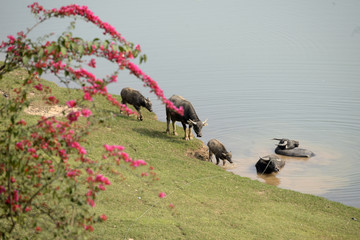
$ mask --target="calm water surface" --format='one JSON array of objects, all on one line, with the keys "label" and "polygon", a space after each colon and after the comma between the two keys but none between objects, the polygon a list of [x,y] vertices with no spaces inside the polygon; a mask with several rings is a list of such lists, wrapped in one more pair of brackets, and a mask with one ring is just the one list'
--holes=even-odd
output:
[{"label": "calm water surface", "polygon": [[[98,1],[86,1],[87,5],[102,19],[110,23],[129,40],[140,44],[149,59],[142,69],[156,80],[168,96],[175,93],[183,96],[193,103],[201,120],[208,118],[209,125],[203,129],[203,142],[215,137],[223,142],[233,154],[235,165],[226,165],[226,169],[237,174],[284,188],[325,197],[351,206],[360,207],[360,146],[360,1],[287,1],[283,0],[273,1],[221,1],[189,0],[177,2],[156,1],[107,1],[107,5]],[[299,140],[302,147],[310,149],[316,153],[315,157],[308,159],[286,158],[286,166],[275,176],[258,176],[254,166],[259,157],[273,153],[275,145],[274,138],[286,137]],[[5,1],[0,10],[0,39],[32,25],[33,20],[26,7],[31,1]],[[151,97],[158,120],[165,121],[164,106],[160,104],[138,80],[126,73],[121,73],[119,82],[109,87],[110,92],[118,94],[123,87],[130,86],[138,89],[145,95]],[[40,26],[34,36],[52,31],[59,33],[66,30],[65,22],[53,21],[49,24]],[[87,24],[77,24],[77,33],[92,39],[102,33]],[[103,77],[116,67],[98,62],[97,72]],[[48,8],[61,6],[57,1],[38,1]],[[74,3],[83,4],[82,1],[64,1],[60,4]]]}]

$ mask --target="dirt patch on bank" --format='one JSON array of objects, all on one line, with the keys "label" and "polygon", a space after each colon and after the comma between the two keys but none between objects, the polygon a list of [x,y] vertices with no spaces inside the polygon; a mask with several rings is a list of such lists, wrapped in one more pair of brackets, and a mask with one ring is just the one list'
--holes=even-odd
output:
[{"label": "dirt patch on bank", "polygon": [[69,107],[67,106],[62,106],[58,105],[48,106],[37,107],[37,106],[30,105],[27,109],[24,110],[25,113],[32,115],[37,115],[46,117],[50,117],[55,116],[53,117],[62,116],[66,115],[70,112],[80,110],[76,108],[69,109]]},{"label": "dirt patch on bank", "polygon": [[203,161],[208,161],[209,157],[208,148],[206,145],[202,144],[202,145],[199,149],[193,150],[188,150],[186,154],[188,157],[192,157]]}]

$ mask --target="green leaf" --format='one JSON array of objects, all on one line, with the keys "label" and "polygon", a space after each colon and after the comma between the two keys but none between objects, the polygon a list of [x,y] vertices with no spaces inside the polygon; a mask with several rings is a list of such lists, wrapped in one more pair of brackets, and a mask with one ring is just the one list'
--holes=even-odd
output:
[{"label": "green leaf", "polygon": [[104,44],[104,49],[107,49],[109,45],[110,42],[107,40],[106,39],[104,43],[103,46]]},{"label": "green leaf", "polygon": [[88,42],[87,46],[88,44],[88,50],[91,51],[92,51],[92,46],[93,42]]},{"label": "green leaf", "polygon": [[38,72],[39,76],[42,75],[43,71],[43,69],[41,68],[36,68],[36,72]]},{"label": "green leaf", "polygon": [[61,47],[61,49],[60,49],[63,56],[65,56],[67,52],[67,49],[65,47]]},{"label": "green leaf", "polygon": [[41,59],[44,55],[44,49],[42,48],[40,49],[38,54]]},{"label": "green leaf", "polygon": [[22,59],[22,62],[25,64],[23,65],[27,65],[30,59],[27,55],[24,55]]},{"label": "green leaf", "polygon": [[46,48],[46,50],[49,52],[47,53],[51,53],[56,47],[56,45],[51,45]]},{"label": "green leaf", "polygon": [[120,52],[126,52],[126,50],[121,46],[118,47],[118,48]]},{"label": "green leaf", "polygon": [[140,58],[140,65],[143,61],[145,63],[147,61],[147,57],[144,53],[144,55],[141,55]]},{"label": "green leaf", "polygon": [[82,55],[83,55],[85,51],[83,46],[81,45],[79,45],[79,54]]}]

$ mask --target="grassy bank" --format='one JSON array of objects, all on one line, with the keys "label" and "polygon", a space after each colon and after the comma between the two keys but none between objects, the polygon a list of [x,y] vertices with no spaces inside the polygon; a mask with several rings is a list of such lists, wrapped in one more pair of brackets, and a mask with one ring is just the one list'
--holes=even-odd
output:
[{"label": "grassy bank", "polygon": [[[360,235],[360,222],[351,218],[360,219],[360,209],[350,207],[315,196],[282,189],[232,174],[211,163],[198,160],[187,156],[187,151],[200,148],[202,144],[200,140],[186,141],[182,140],[183,133],[179,127],[179,136],[169,136],[165,134],[166,124],[157,120],[154,114],[143,111],[144,121],[140,122],[133,116],[118,115],[118,110],[106,103],[105,99],[99,98],[95,113],[102,117],[103,121],[92,132],[88,139],[87,151],[91,158],[100,159],[104,143],[124,145],[126,150],[133,158],[146,160],[154,168],[160,180],[153,182],[140,177],[141,169],[135,171],[121,166],[121,174],[108,174],[112,183],[103,194],[99,195],[95,211],[108,215],[108,220],[103,224],[96,226],[91,236],[95,239],[254,239],[358,239]],[[22,74],[17,71],[0,80],[0,90],[9,92],[14,83],[22,80]],[[49,82],[53,89],[53,94],[61,99],[61,105],[72,95],[76,95],[78,91],[59,88]],[[164,192],[168,195],[163,200],[158,197],[158,192]],[[41,105],[41,101],[34,101],[35,105],[46,110],[47,106]],[[29,121],[35,121],[37,117],[24,114]],[[40,97],[35,94],[34,99]]]}]

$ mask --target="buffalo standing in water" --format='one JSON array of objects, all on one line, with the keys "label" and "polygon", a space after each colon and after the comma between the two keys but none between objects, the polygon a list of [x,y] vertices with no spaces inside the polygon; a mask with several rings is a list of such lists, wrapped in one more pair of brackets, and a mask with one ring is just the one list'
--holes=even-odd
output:
[{"label": "buffalo standing in water", "polygon": [[270,174],[274,172],[276,173],[277,172],[285,165],[285,161],[281,159],[277,156],[275,154],[271,154],[260,158],[256,164],[255,166],[258,173],[261,174]]},{"label": "buffalo standing in water", "polygon": [[230,162],[231,163],[233,163],[231,157],[232,159],[232,153],[227,151],[224,145],[219,141],[215,139],[211,139],[207,144],[207,145],[209,149],[209,161],[213,162],[212,161],[212,156],[214,153],[217,162],[216,163],[218,166],[220,158],[223,162],[223,167],[225,164],[226,160]]},{"label": "buffalo standing in water", "polygon": [[[194,130],[197,135],[197,137],[202,137],[202,133],[201,131],[203,126],[206,126],[206,120],[203,122],[199,119],[192,104],[181,96],[175,95],[174,95],[169,98],[169,100],[178,108],[182,107],[184,110],[184,115],[182,116],[173,110],[166,108],[166,113],[167,127],[166,131],[169,135],[170,133],[169,125],[171,119],[172,123],[173,129],[173,134],[177,136],[175,122],[179,120],[182,124],[185,134],[184,138],[185,140],[189,140],[193,138],[192,129],[194,126]],[[186,124],[188,124],[189,125],[188,129],[188,133]]]},{"label": "buffalo standing in water", "polygon": [[278,139],[280,138],[276,138],[272,139],[275,140],[279,141],[275,150],[275,153],[282,155],[296,157],[311,157],[315,155],[312,151],[306,149],[300,148],[299,147],[299,141],[286,139],[287,138]]},{"label": "buffalo standing in water", "polygon": [[126,104],[125,105],[128,103],[134,106],[134,107],[137,111],[139,114],[140,115],[136,118],[141,121],[143,120],[143,118],[140,109],[141,107],[145,107],[149,112],[152,112],[152,104],[149,98],[145,98],[139,91],[126,87],[128,88],[123,88],[121,92],[122,104]]}]

